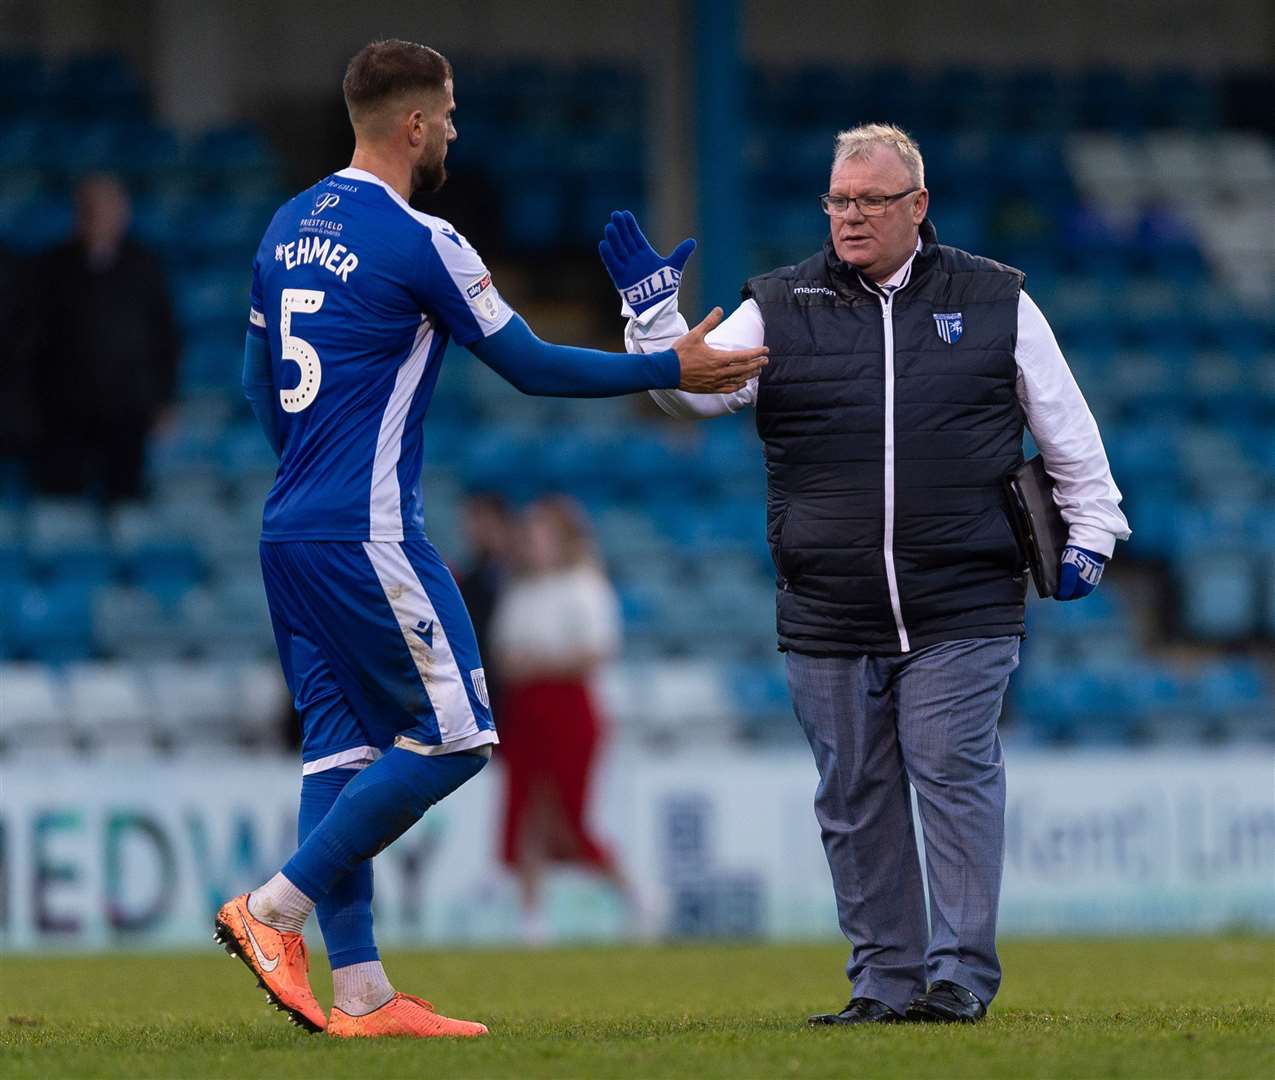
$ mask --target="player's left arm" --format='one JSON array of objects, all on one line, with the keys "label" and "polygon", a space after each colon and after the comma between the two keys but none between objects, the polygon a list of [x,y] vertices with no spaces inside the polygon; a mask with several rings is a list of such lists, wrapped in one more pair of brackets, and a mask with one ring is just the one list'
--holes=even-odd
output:
[{"label": "player's left arm", "polygon": [[752,356],[734,355],[708,366],[695,351],[707,327],[700,327],[677,343],[690,357],[686,371],[676,346],[638,356],[543,342],[503,300],[477,252],[457,233],[442,225],[422,231],[424,246],[418,296],[423,309],[441,318],[458,343],[470,349],[481,360],[524,393],[540,396],[603,397],[678,386],[690,378],[712,390],[743,383],[758,368]]},{"label": "player's left arm", "polygon": [[676,353],[671,349],[639,356],[548,343],[539,338],[521,317],[515,313],[500,331],[468,344],[474,355],[525,394],[539,396],[600,397],[624,395],[658,387],[675,387],[680,379],[680,366]]},{"label": "player's left arm", "polygon": [[262,428],[269,444],[278,458],[282,455],[281,437],[279,432],[275,407],[275,389],[273,384],[258,266],[254,260],[248,328],[245,339],[242,381],[243,392],[255,417]]},{"label": "player's left arm", "polygon": [[1025,418],[1055,486],[1055,498],[1068,528],[1068,544],[1063,555],[1058,599],[1078,599],[1093,590],[1118,540],[1126,540],[1132,533],[1119,506],[1122,496],[1114,481],[1097,424],[1041,310],[1024,291],[1019,298],[1018,327],[1016,351],[1017,393]]}]

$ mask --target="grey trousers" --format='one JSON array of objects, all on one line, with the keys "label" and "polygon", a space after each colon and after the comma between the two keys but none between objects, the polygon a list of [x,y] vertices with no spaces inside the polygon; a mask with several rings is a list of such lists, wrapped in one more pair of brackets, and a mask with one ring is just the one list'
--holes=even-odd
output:
[{"label": "grey trousers", "polygon": [[[833,881],[841,929],[853,945],[847,972],[855,997],[872,997],[903,1013],[911,999],[937,980],[949,980],[973,992],[985,1004],[990,1003],[1001,983],[995,936],[1004,851],[1005,783],[1002,750],[996,728],[1010,675],[1018,665],[1019,637],[949,641],[904,655],[824,657],[787,653],[787,674],[795,712],[813,750],[819,775],[815,808]],[[916,788],[924,840],[930,901],[928,927],[908,783]]]}]

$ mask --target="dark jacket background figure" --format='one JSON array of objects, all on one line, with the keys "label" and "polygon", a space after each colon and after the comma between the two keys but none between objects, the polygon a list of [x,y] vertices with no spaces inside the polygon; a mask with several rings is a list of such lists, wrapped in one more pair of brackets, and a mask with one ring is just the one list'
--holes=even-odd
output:
[{"label": "dark jacket background figure", "polygon": [[86,179],[79,192],[79,222],[76,238],[32,261],[25,349],[37,424],[32,474],[38,489],[53,494],[97,494],[109,501],[141,497],[143,490],[146,441],[156,423],[176,396],[179,341],[163,266],[155,254],[127,234],[128,201],[119,185],[108,177]]}]

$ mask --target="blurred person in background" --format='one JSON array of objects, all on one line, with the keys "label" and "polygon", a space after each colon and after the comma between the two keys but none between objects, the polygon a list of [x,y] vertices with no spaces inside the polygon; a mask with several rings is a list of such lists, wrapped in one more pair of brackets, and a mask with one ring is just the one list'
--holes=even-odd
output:
[{"label": "blurred person in background", "polygon": [[526,940],[534,945],[546,942],[549,930],[542,908],[544,878],[551,864],[573,864],[598,873],[613,884],[627,903],[633,896],[611,852],[592,833],[586,820],[590,785],[603,737],[603,721],[590,683],[602,665],[618,656],[621,633],[620,604],[598,557],[584,513],[573,500],[560,496],[540,500],[527,509],[518,545],[515,576],[497,606],[492,625],[493,652],[507,685],[501,724],[501,751],[506,787],[502,856],[518,877]]},{"label": "blurred person in background", "polygon": [[32,272],[28,333],[24,349],[38,425],[31,471],[37,488],[48,494],[95,494],[110,502],[143,497],[147,440],[162,423],[176,395],[179,342],[164,270],[158,257],[129,234],[131,205],[122,182],[109,174],[86,175],[76,190],[76,233],[70,241],[36,260]]},{"label": "blurred person in background", "polygon": [[[1043,315],[1025,291],[1020,271],[939,243],[929,220],[922,155],[913,140],[896,126],[872,124],[841,133],[836,139],[829,190],[819,198],[831,226],[822,251],[800,263],[748,279],[742,305],[707,338],[728,348],[767,343],[772,363],[741,392],[711,395],[657,392],[652,396],[672,416],[702,419],[754,406],[768,473],[768,537],[777,572],[777,623],[795,712],[813,750],[820,777],[815,803],[844,933],[854,946],[847,972],[854,994],[844,1010],[809,1018],[815,1024],[976,1021],[984,1015],[1001,982],[995,937],[1004,852],[1005,774],[997,723],[1024,632],[1025,565],[1007,517],[1003,480],[1022,460],[1024,421],[1036,439],[1070,535],[1060,566],[1059,601],[1082,598],[1096,586],[1116,542],[1130,535],[1097,426]],[[677,310],[677,281],[695,242],[686,240],[665,260],[650,247],[631,214],[614,213],[599,250],[621,297],[629,349],[657,349],[686,327]],[[930,907],[928,924],[908,783],[916,788],[925,844]]]},{"label": "blurred person in background", "polygon": [[498,713],[503,694],[498,660],[490,647],[492,617],[510,574],[510,559],[514,551],[517,521],[503,496],[495,491],[475,491],[466,495],[461,507],[462,526],[468,549],[468,562],[457,576],[457,583],[472,621],[480,655],[483,659],[488,695]]},{"label": "blurred person in background", "polygon": [[[484,768],[498,739],[473,626],[451,572],[425,534],[421,490],[424,422],[449,341],[454,339],[525,394],[605,398],[664,386],[707,391],[739,389],[765,363],[764,346],[734,354],[716,351],[702,341],[721,311],[662,353],[637,357],[553,344],[539,339],[503,298],[481,256],[453,224],[410,207],[413,194],[443,187],[449,146],[456,138],[453,68],[441,53],[415,42],[373,41],[350,59],[342,87],[356,142],[350,164],[289,199],[274,215],[253,260],[243,373],[244,393],[280,463],[263,512],[260,554],[265,590],[282,666],[302,722],[302,782],[296,851],[267,882],[224,903],[215,916],[215,938],[246,965],[272,1001],[303,1028],[341,1038],[482,1036],[486,1025],[440,1015],[426,1000],[395,990],[380,959],[372,921],[373,858]],[[304,924],[316,912],[333,973],[334,1004],[326,1017],[309,982]],[[534,619],[520,629],[529,638],[541,632]]]}]

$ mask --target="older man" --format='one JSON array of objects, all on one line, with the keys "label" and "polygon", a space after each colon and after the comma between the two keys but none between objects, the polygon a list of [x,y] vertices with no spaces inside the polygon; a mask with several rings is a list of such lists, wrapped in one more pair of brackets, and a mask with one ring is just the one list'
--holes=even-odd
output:
[{"label": "older man", "polygon": [[[768,472],[768,536],[777,572],[778,632],[796,715],[812,747],[820,776],[815,802],[843,931],[852,942],[850,1002],[843,1010],[810,1018],[816,1024],[978,1020],[1000,987],[995,931],[1002,870],[1005,782],[997,722],[1024,631],[1024,563],[1006,515],[1001,481],[1021,461],[1024,417],[1044,458],[1070,531],[1057,599],[1076,599],[1092,590],[1116,541],[1130,535],[1095,422],[1040,311],[1024,291],[1021,272],[936,242],[918,146],[899,128],[874,123],[838,135],[829,190],[820,200],[832,226],[822,251],[803,262],[749,279],[742,303],[707,339],[722,347],[770,346],[770,365],[739,392],[711,395],[653,391],[664,410],[679,417],[712,417],[754,405]],[[599,250],[624,300],[629,350],[655,351],[684,331],[675,290],[693,241],[662,260],[646,242],[631,215],[615,214]],[[924,839],[930,904],[928,926],[908,783],[916,788]]]}]

